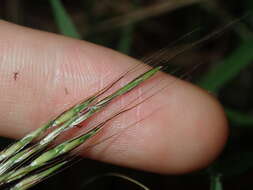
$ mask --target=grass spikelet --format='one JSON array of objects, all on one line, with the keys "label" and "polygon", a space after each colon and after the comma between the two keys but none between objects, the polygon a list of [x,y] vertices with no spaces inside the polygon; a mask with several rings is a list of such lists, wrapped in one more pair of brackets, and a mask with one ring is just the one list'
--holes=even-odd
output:
[{"label": "grass spikelet", "polygon": [[24,190],[28,189],[33,186],[40,182],[46,178],[51,175],[56,171],[57,171],[64,166],[67,162],[68,161],[64,161],[62,162],[57,164],[46,170],[41,172],[28,177],[22,180],[15,185],[9,190]]},{"label": "grass spikelet", "polygon": [[45,165],[50,161],[56,158],[73,150],[82,144],[87,140],[92,137],[99,132],[102,127],[103,126],[98,126],[83,135],[80,136],[70,140],[68,140],[49,150],[40,155],[39,157],[34,160],[27,166],[19,169],[15,171],[12,171],[4,176],[3,177],[3,182],[7,182],[8,183],[14,180],[16,180],[39,168]]}]

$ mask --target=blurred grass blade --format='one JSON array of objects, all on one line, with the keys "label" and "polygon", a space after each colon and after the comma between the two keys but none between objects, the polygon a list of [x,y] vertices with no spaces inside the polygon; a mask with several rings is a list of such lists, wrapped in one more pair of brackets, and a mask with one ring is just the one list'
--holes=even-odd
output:
[{"label": "blurred grass blade", "polygon": [[119,42],[117,50],[120,52],[125,54],[128,55],[130,54],[131,47],[133,38],[134,24],[130,24],[122,28],[122,32],[120,41]]},{"label": "blurred grass blade", "polygon": [[228,117],[234,124],[246,126],[251,126],[253,129],[253,116],[244,114],[237,111],[236,111],[229,109],[225,109],[226,113]]},{"label": "blurred grass blade", "polygon": [[212,174],[211,177],[211,183],[210,190],[223,190],[221,179],[221,176],[218,174]]},{"label": "blurred grass blade", "polygon": [[235,177],[241,175],[246,172],[250,170],[253,166],[253,161],[252,163],[253,157],[253,153],[251,148],[247,148],[244,150],[243,150],[240,148],[236,148],[235,151],[234,151],[229,154],[225,155],[226,156],[216,161],[211,165],[212,170],[218,173],[223,174],[221,175],[227,178],[230,177]]},{"label": "blurred grass blade", "polygon": [[25,190],[30,188],[40,182],[44,179],[48,177],[54,172],[58,170],[62,167],[68,162],[66,161],[61,163],[60,163],[44,171],[37,174],[35,174],[26,178],[22,180],[10,189],[11,190]]},{"label": "blurred grass blade", "polygon": [[155,3],[151,5],[146,7],[142,7],[128,13],[124,15],[118,16],[108,20],[106,20],[93,27],[89,33],[96,33],[105,32],[125,25],[132,24],[160,15],[176,10],[180,8],[203,2],[203,0],[166,0],[168,1],[163,1],[160,3]]},{"label": "blurred grass blade", "polygon": [[203,88],[209,91],[217,93],[220,89],[232,79],[234,79],[240,72],[243,69],[251,63],[253,59],[253,52],[252,54],[253,48],[253,40],[244,43],[233,53],[228,58],[224,60],[219,64],[214,67],[210,72],[205,74],[205,75],[200,81],[198,84]]},{"label": "blurred grass blade", "polygon": [[[135,24],[133,23],[131,23],[121,28],[121,38],[120,38],[117,50],[122,53],[127,54],[125,55],[129,55],[131,50],[131,46],[133,41],[133,35],[135,27]],[[132,7],[133,10],[137,8],[138,7],[139,7],[136,2],[135,4],[134,1]]]},{"label": "blurred grass blade", "polygon": [[81,36],[77,30],[70,16],[69,16],[62,3],[61,0],[49,0],[49,1],[51,5],[55,20],[56,23],[61,34],[63,34],[63,35],[79,39],[81,39]]},{"label": "blurred grass blade", "polygon": [[85,181],[82,186],[82,189],[86,189],[86,185],[87,186],[92,183],[94,183],[98,180],[105,177],[115,177],[120,178],[136,185],[142,189],[146,190],[150,190],[150,189],[140,182],[133,178],[127,176],[123,174],[117,173],[106,173],[104,174],[95,176]]}]

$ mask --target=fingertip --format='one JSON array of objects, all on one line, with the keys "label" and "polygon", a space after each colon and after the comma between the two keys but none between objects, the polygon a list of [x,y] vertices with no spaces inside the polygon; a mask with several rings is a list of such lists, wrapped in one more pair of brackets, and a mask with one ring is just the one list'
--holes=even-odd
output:
[{"label": "fingertip", "polygon": [[170,142],[174,141],[174,145],[168,152],[167,156],[171,163],[168,163],[167,168],[163,173],[178,174],[187,173],[204,168],[211,164],[219,155],[222,151],[227,141],[228,135],[229,132],[225,113],[221,105],[213,95],[191,84],[183,82],[181,92],[177,93],[177,100],[180,101],[175,104],[176,107],[182,105],[181,113],[175,111],[174,115],[179,114],[183,114],[174,122],[174,136]]}]

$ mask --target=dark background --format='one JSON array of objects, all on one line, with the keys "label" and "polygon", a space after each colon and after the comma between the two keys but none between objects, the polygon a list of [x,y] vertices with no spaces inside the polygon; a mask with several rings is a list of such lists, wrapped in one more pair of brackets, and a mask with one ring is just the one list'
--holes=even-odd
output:
[{"label": "dark background", "polygon": [[[111,189],[142,189],[126,180],[114,177],[104,177],[86,186],[86,182],[92,177],[111,172],[116,172],[132,178],[152,189],[178,189],[198,189],[226,190],[253,189],[253,150],[252,146],[253,128],[253,103],[252,99],[253,91],[253,68],[252,64],[253,56],[253,18],[252,14],[253,6],[253,0],[211,0],[207,1],[195,0],[92,0],[54,0],[0,0],[0,18],[5,20],[36,29],[57,33],[86,40],[112,48],[121,52],[137,58],[149,55],[191,31],[198,30],[185,39],[179,41],[170,48],[171,55],[175,54],[177,49],[182,49],[188,44],[200,39],[218,29],[222,28],[236,19],[240,20],[216,36],[198,46],[187,51],[171,61],[168,72],[178,67],[186,73],[196,65],[201,64],[196,71],[190,73],[191,80],[216,95],[225,107],[230,124],[231,132],[230,138],[225,150],[218,160],[204,170],[186,175],[175,176],[154,174],[115,166],[85,159],[55,176],[34,187],[33,189],[85,189]],[[8,142],[3,140],[1,146]]]}]

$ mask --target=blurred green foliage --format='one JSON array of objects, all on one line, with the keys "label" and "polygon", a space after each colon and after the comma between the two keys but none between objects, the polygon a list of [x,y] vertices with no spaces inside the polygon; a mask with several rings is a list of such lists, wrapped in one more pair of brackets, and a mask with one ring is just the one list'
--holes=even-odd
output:
[{"label": "blurred green foliage", "polygon": [[211,178],[210,190],[222,190],[223,189],[221,180],[221,176],[218,174],[215,175],[214,173],[210,178]]},{"label": "blurred green foliage", "polygon": [[207,73],[205,73],[204,77],[202,77],[199,83],[199,85],[209,91],[216,93],[225,85],[230,81],[233,79],[247,66],[252,63],[253,57],[252,51],[253,49],[253,40],[250,40],[242,44],[233,52],[226,58],[219,63],[218,63]]},{"label": "blurred green foliage", "polygon": [[81,39],[81,35],[78,32],[71,18],[67,13],[65,9],[60,0],[49,0],[50,3],[53,11],[52,11],[54,15],[56,23],[58,27],[60,32],[64,35],[75,38],[80,39]]}]

